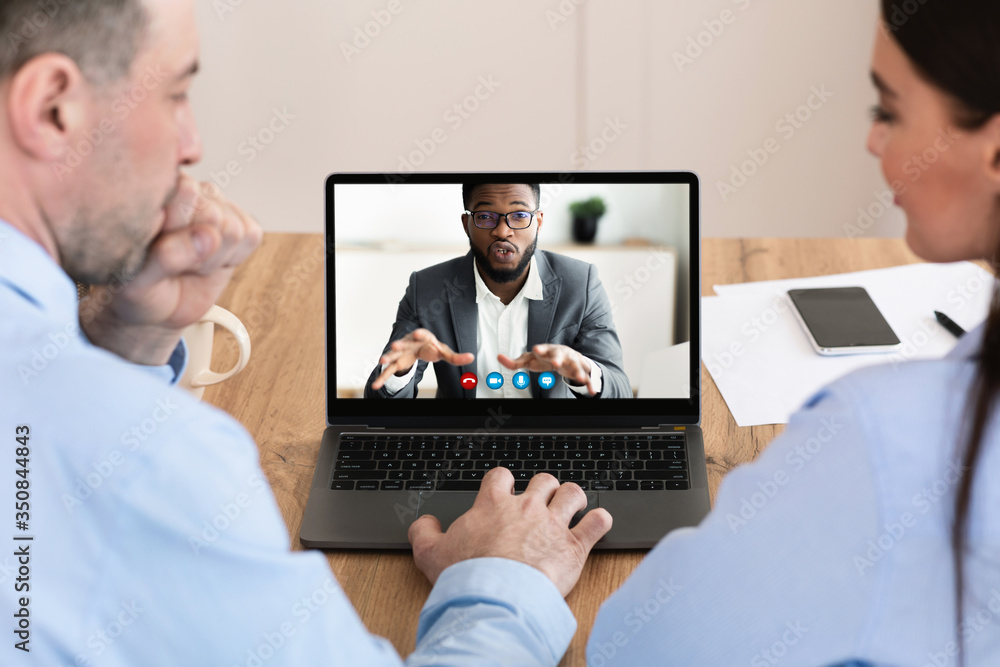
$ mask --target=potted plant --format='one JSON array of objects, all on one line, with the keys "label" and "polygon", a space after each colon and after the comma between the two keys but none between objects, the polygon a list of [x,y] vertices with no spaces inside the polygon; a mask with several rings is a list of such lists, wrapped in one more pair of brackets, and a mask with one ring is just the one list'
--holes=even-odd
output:
[{"label": "potted plant", "polygon": [[596,236],[599,220],[606,212],[606,206],[604,201],[601,197],[595,196],[589,199],[571,203],[569,208],[573,218],[573,237],[579,243],[592,244]]}]

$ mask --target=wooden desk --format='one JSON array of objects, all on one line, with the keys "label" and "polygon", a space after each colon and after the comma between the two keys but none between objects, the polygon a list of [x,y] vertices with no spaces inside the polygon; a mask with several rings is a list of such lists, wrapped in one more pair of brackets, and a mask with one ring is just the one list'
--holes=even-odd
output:
[{"label": "wooden desk", "polygon": [[[298,535],[325,422],[323,282],[324,241],[320,235],[267,234],[260,250],[237,274],[219,303],[239,316],[250,331],[253,348],[250,366],[236,378],[207,390],[205,400],[229,412],[244,425],[259,443],[262,466],[268,477],[289,530],[293,549],[300,549]],[[713,284],[801,277],[894,266],[918,261],[900,240],[863,239],[785,240],[753,239],[711,239],[703,242],[703,294],[711,296]],[[406,552],[329,552],[330,565],[364,622],[373,633],[389,638],[403,656],[413,650],[419,612],[431,588]],[[703,367],[703,425],[712,499],[723,476],[736,465],[753,460],[780,430],[778,426],[738,428],[713,382]],[[580,625],[562,665],[584,665],[586,640],[600,604],[632,571],[645,552],[593,554],[568,602]],[[217,362],[220,368],[236,359],[235,344],[217,333]]]}]

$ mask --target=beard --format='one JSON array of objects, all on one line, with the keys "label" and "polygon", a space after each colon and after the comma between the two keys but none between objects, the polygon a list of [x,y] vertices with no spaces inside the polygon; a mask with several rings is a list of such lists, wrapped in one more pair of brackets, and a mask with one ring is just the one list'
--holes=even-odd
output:
[{"label": "beard", "polygon": [[79,283],[95,286],[108,285],[114,282],[128,284],[146,265],[151,248],[158,237],[159,231],[151,223],[177,192],[176,184],[161,203],[151,196],[115,206],[97,215],[88,207],[84,206],[77,211],[60,248],[63,268],[69,276]]},{"label": "beard", "polygon": [[538,232],[529,247],[525,251],[522,258],[514,268],[508,269],[499,269],[491,266],[488,256],[484,253],[470,240],[470,246],[479,269],[484,274],[492,281],[501,284],[508,284],[517,281],[525,272],[537,248]]}]

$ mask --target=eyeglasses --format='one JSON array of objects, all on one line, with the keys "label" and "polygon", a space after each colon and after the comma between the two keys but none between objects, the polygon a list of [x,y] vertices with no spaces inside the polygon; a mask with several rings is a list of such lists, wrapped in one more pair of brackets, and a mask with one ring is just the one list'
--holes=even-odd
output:
[{"label": "eyeglasses", "polygon": [[505,219],[506,223],[510,229],[515,230],[525,229],[531,226],[534,216],[538,211],[529,212],[519,211],[506,214],[500,214],[488,211],[479,211],[475,212],[465,211],[464,215],[471,215],[474,223],[477,228],[484,229],[492,229],[497,227],[501,218]]}]

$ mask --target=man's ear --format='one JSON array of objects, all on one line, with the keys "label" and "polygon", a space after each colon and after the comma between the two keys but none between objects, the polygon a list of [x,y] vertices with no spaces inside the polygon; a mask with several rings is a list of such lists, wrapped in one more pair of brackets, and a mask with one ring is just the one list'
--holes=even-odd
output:
[{"label": "man's ear", "polygon": [[47,53],[31,59],[10,80],[7,110],[12,137],[19,148],[35,159],[48,162],[57,161],[69,152],[73,138],[81,133],[88,118],[92,95],[90,86],[72,58],[56,53]]},{"label": "man's ear", "polygon": [[544,214],[542,211],[538,211],[540,212],[537,212],[535,218],[536,216],[537,227],[540,232],[540,230],[543,224],[543,220]]},{"label": "man's ear", "polygon": [[471,238],[468,226],[471,222],[471,217],[464,212],[461,216],[463,230],[467,238]]}]

